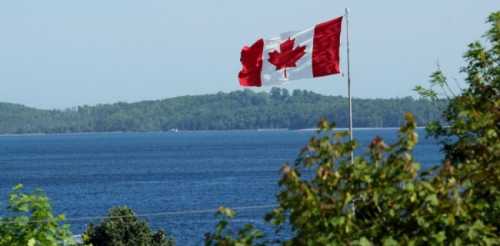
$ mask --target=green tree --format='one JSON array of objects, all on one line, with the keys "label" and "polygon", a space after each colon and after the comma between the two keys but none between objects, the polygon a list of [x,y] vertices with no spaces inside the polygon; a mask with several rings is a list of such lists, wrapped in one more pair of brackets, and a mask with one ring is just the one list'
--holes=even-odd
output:
[{"label": "green tree", "polygon": [[146,221],[139,219],[130,208],[124,207],[115,207],[110,209],[106,218],[98,225],[89,224],[83,236],[84,243],[93,245],[94,246],[171,246],[175,245],[173,239],[167,236],[165,232],[161,230],[154,232],[152,231]]},{"label": "green tree", "polygon": [[63,224],[64,220],[64,215],[53,216],[52,209],[49,200],[42,191],[38,190],[30,194],[22,193],[22,185],[17,185],[9,195],[8,204],[8,214],[11,216],[0,218],[0,246],[37,246],[66,245],[75,245],[72,235],[69,229],[69,225]]},{"label": "green tree", "polygon": [[[485,46],[479,42],[471,43],[464,57],[467,63],[462,69],[466,76],[467,88],[463,90],[461,94],[452,98],[448,107],[443,114],[447,124],[444,126],[438,122],[431,123],[427,128],[429,133],[441,141],[449,169],[453,171],[448,178],[456,181],[462,190],[463,202],[469,204],[470,216],[481,218],[484,223],[491,224],[500,234],[500,113],[500,12],[496,12],[489,15],[488,22],[492,25],[484,36],[488,42]],[[441,88],[449,94],[454,94],[449,88],[446,76],[439,70],[431,76],[431,85]],[[416,87],[416,89],[422,96],[433,99],[437,98],[438,93],[431,88]]]},{"label": "green tree", "polygon": [[[312,92],[295,90],[291,93],[286,89],[274,88],[268,93],[264,92],[258,93],[248,90],[239,91],[209,95],[179,97],[162,100],[89,106],[84,106],[69,110],[43,110],[25,107],[20,105],[0,103],[0,133],[66,132],[139,131],[167,131],[173,128],[184,130],[281,128],[290,128],[297,129],[314,127],[320,118],[336,119],[340,123],[347,122],[348,114],[348,107],[346,98],[338,96],[326,96]],[[446,105],[446,100],[439,100],[435,102],[439,107],[426,100],[407,97],[390,99],[352,99],[356,109],[354,113],[354,125],[361,127],[393,127],[401,125],[400,115],[407,111],[413,112],[417,118],[417,124],[422,125],[432,120],[440,120],[440,108]]]}]

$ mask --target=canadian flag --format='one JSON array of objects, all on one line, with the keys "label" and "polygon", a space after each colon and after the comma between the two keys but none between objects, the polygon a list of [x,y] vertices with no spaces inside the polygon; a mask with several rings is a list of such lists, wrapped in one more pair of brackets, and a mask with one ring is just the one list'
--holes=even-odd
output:
[{"label": "canadian flag", "polygon": [[342,17],[338,17],[305,30],[297,32],[289,32],[281,34],[280,37],[266,40],[262,39],[257,40],[253,45],[243,47],[240,59],[243,67],[239,74],[239,81],[241,86],[256,86],[280,84],[290,80],[319,77],[334,74],[340,73],[340,56],[339,52],[342,21]]}]

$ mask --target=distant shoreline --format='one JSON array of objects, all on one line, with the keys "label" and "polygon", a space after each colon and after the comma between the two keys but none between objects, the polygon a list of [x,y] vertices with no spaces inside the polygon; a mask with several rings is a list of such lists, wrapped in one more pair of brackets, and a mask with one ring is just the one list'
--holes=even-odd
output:
[{"label": "distant shoreline", "polygon": [[[256,92],[249,90],[194,96],[187,96],[158,100],[123,103],[105,104],[93,106],[80,106],[67,110],[43,110],[10,103],[0,103],[0,133],[15,135],[29,134],[33,135],[50,134],[75,134],[105,132],[163,132],[187,129],[194,130],[214,129],[229,131],[235,130],[282,131],[286,129],[304,131],[313,131],[320,119],[338,122],[338,126],[347,126],[349,116],[346,98],[341,96],[327,96],[308,91],[300,90],[289,91],[282,88],[273,88],[268,92]],[[368,99],[356,98],[352,99],[354,107],[352,122],[353,126],[362,126],[367,128],[355,128],[359,131],[366,129],[392,129],[404,124],[404,114],[412,111],[417,125],[423,126],[432,121],[444,121],[441,110],[448,104],[445,100],[434,101],[410,97],[388,99]],[[342,131],[347,128],[337,128]]]},{"label": "distant shoreline", "polygon": [[[0,134],[0,137],[23,136],[36,136],[59,135],[79,135],[102,134],[139,134],[166,133],[177,134],[185,132],[222,132],[226,131],[230,132],[241,131],[249,132],[253,131],[258,132],[282,132],[286,131],[295,132],[308,132],[317,131],[318,128],[289,129],[281,128],[266,128],[264,129],[238,129],[216,130],[178,130],[178,132],[168,131],[113,131],[91,132],[80,132],[42,133],[14,133]],[[400,127],[356,127],[352,129],[356,131],[377,130],[398,130]],[[335,130],[340,131],[345,131],[349,128],[335,128]],[[417,127],[417,129],[423,129],[426,127]]]}]

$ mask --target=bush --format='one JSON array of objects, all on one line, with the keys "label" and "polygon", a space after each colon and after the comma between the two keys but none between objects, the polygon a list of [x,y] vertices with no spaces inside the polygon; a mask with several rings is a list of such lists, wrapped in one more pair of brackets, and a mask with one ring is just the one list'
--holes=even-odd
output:
[{"label": "bush", "polygon": [[129,208],[125,207],[115,207],[110,209],[106,218],[102,220],[100,224],[96,226],[90,223],[83,237],[84,243],[93,245],[94,246],[173,246],[174,242],[161,230],[153,233],[146,222],[137,218],[133,211]]},{"label": "bush", "polygon": [[220,207],[216,215],[220,220],[216,226],[215,233],[205,233],[205,246],[220,246],[243,245],[266,245],[260,240],[264,237],[263,233],[256,229],[253,225],[249,224],[245,225],[245,227],[237,231],[233,231],[229,225],[230,221],[236,214],[234,210],[228,208]]},{"label": "bush", "polygon": [[[388,146],[381,138],[374,139],[369,147],[369,153],[365,156],[357,157],[351,165],[348,155],[356,143],[342,141],[347,132],[334,132],[327,122],[322,122],[318,136],[313,138],[302,152],[296,165],[283,167],[283,176],[280,182],[282,189],[278,196],[279,206],[268,215],[268,220],[279,227],[288,223],[292,226],[293,238],[282,242],[286,245],[309,245],[344,244],[383,245],[466,244],[483,244],[500,243],[498,229],[485,214],[472,214],[478,204],[463,202],[468,200],[462,183],[453,176],[452,168],[446,163],[436,172],[419,172],[419,164],[414,161],[411,151],[417,142],[417,135],[415,131],[415,122],[411,114],[406,114],[406,125],[401,127],[398,142]],[[307,175],[311,170],[314,175]]]},{"label": "bush", "polygon": [[[496,12],[489,15],[488,22],[492,25],[484,36],[488,42],[486,45],[476,42],[470,44],[469,49],[464,55],[467,65],[461,69],[466,75],[467,88],[459,95],[453,98],[443,114],[447,122],[446,127],[437,122],[431,123],[428,127],[428,131],[441,141],[446,160],[443,168],[448,170],[444,179],[453,180],[459,188],[462,203],[466,204],[468,216],[491,227],[498,237],[500,231],[500,81],[500,12]],[[446,77],[441,71],[437,71],[431,77],[432,85],[442,88],[449,88]]]},{"label": "bush", "polygon": [[13,216],[0,218],[0,246],[28,246],[42,245],[46,246],[57,245],[74,245],[75,243],[73,239],[68,225],[63,225],[64,215],[53,216],[52,209],[49,200],[45,194],[38,190],[30,194],[22,193],[23,185],[17,185],[9,195],[7,211]]}]

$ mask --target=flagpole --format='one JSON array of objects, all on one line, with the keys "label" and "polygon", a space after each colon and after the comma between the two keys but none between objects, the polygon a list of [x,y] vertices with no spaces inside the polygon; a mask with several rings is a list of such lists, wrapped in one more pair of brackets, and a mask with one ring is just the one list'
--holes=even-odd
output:
[{"label": "flagpole", "polygon": [[[349,138],[351,142],[353,139],[352,118],[352,106],[351,87],[350,66],[350,54],[349,33],[349,8],[345,8],[346,29],[346,33],[347,59],[347,72],[348,96],[349,116]],[[350,156],[351,163],[353,163],[354,159],[354,155],[353,151],[351,151]]]}]

